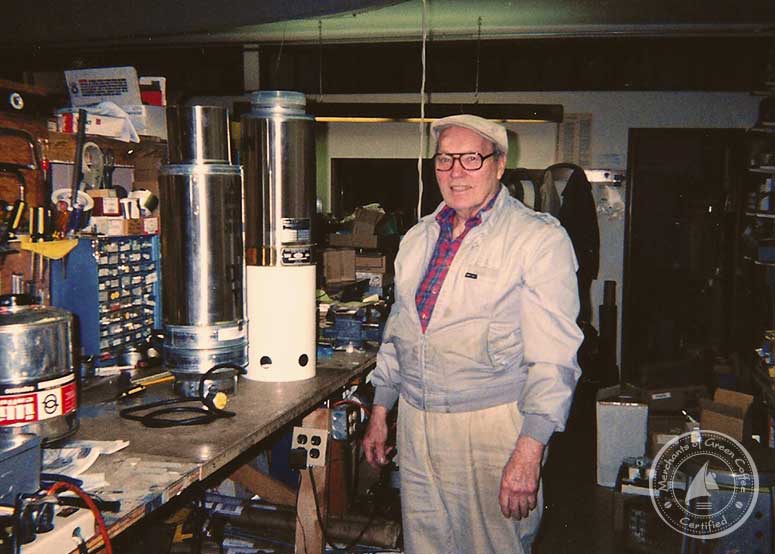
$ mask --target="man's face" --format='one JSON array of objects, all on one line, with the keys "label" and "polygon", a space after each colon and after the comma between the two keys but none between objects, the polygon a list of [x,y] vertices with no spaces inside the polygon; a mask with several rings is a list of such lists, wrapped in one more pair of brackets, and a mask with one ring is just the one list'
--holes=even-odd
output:
[{"label": "man's face", "polygon": [[[435,171],[441,194],[446,204],[456,212],[459,217],[464,220],[474,215],[496,194],[500,187],[499,180],[505,170],[506,156],[493,156],[484,160],[482,167],[478,170],[471,171],[463,169],[458,158],[454,162],[451,171]],[[476,152],[485,157],[496,149],[491,142],[475,132],[463,127],[450,126],[442,131],[438,139],[437,153],[458,154]]]}]

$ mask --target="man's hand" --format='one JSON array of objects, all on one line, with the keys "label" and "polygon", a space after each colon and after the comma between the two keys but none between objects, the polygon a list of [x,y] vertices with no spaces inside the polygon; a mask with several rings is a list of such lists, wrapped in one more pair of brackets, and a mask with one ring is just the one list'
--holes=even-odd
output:
[{"label": "man's hand", "polygon": [[527,517],[530,511],[535,508],[544,447],[542,443],[528,436],[522,436],[517,441],[516,446],[509,460],[503,469],[499,497],[499,502],[503,515],[508,518],[512,517],[519,519]]},{"label": "man's hand", "polygon": [[389,452],[386,448],[386,442],[388,437],[387,416],[388,410],[384,406],[374,405],[372,411],[366,433],[362,441],[362,446],[364,450],[367,462],[377,470],[388,462],[387,456]]}]

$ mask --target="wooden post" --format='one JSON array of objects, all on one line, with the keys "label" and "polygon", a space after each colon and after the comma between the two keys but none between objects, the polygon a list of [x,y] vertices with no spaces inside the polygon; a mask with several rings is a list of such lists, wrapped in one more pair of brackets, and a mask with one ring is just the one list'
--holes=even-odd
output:
[{"label": "wooden post", "polygon": [[240,484],[255,494],[259,495],[262,499],[270,503],[288,506],[294,506],[296,499],[295,491],[283,483],[246,464],[242,466],[230,475],[230,479]]},{"label": "wooden post", "polygon": [[[327,516],[327,465],[302,470],[300,487],[298,496],[296,518],[295,547],[295,554],[322,554],[325,547],[325,541],[320,523],[321,521],[325,524]],[[302,426],[306,428],[312,428],[330,431],[330,414],[328,409],[321,408],[314,411],[303,419]],[[313,493],[309,471],[313,472],[316,487]],[[316,498],[321,520],[318,520],[315,498]],[[326,462],[328,458],[328,448],[326,454]]]}]

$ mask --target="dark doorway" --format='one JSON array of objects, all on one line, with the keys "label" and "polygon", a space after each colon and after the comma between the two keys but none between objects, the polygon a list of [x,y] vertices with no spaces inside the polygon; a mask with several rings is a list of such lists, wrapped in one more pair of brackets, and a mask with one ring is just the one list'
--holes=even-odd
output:
[{"label": "dark doorway", "polygon": [[[386,212],[400,212],[406,216],[408,221],[416,221],[416,210],[418,194],[418,182],[417,159],[372,159],[332,158],[331,163],[331,178],[332,210],[335,216],[341,217],[353,212],[356,207],[371,203],[378,202]],[[430,159],[423,161],[423,194],[422,215],[432,212],[441,200]]]},{"label": "dark doorway", "polygon": [[732,348],[731,325],[735,315],[733,301],[737,220],[737,185],[744,173],[745,162],[744,131],[721,129],[632,129],[629,138],[627,211],[624,262],[622,372],[623,379],[641,384],[658,384],[690,379],[710,356],[728,353]]},{"label": "dark doorway", "polygon": [[[332,158],[331,163],[331,179],[332,211],[335,216],[341,217],[353,212],[356,207],[377,201],[388,212],[401,212],[408,215],[412,221],[416,221],[416,213],[418,186],[416,159],[370,159]],[[424,159],[422,164],[423,176],[423,198],[421,215],[430,214],[442,200],[435,177],[431,159]],[[521,199],[520,195],[515,193],[518,182],[528,179],[540,184],[544,169],[518,169],[506,169],[501,180],[511,193]]]}]

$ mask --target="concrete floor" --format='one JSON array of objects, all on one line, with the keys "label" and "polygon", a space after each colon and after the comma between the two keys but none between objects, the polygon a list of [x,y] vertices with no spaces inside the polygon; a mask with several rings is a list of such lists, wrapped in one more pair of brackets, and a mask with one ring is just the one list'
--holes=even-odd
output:
[{"label": "concrete floor", "polygon": [[595,485],[595,422],[594,401],[595,387],[582,381],[579,385],[566,431],[553,437],[548,458],[543,473],[545,511],[538,537],[534,545],[533,554],[563,554],[567,553],[612,554],[622,551],[616,548],[613,530],[613,495],[612,490]]}]

